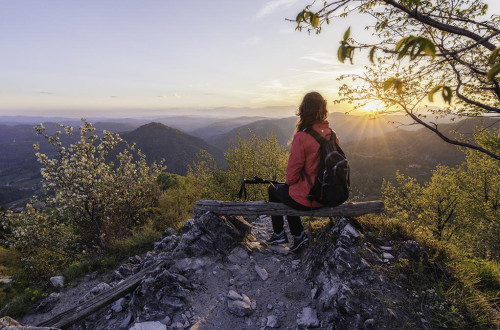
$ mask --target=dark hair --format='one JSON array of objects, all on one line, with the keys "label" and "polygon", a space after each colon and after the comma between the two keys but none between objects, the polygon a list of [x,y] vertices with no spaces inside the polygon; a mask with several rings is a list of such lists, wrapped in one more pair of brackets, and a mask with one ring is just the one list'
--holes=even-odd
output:
[{"label": "dark hair", "polygon": [[311,128],[314,122],[322,121],[326,120],[328,115],[328,111],[326,107],[326,100],[317,92],[310,92],[305,95],[299,108],[296,115],[300,117],[296,125],[296,132],[303,130],[305,128]]}]

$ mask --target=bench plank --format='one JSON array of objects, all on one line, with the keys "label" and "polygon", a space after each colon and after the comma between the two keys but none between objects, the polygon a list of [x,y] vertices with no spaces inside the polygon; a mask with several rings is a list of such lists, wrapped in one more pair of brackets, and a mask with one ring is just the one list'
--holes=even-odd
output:
[{"label": "bench plank", "polygon": [[338,217],[345,216],[354,217],[372,213],[379,213],[384,211],[384,203],[381,201],[371,201],[365,202],[347,203],[334,207],[324,207],[310,211],[303,211],[294,209],[281,203],[268,202],[264,201],[236,202],[232,201],[200,200],[195,202],[195,212],[198,211],[204,212],[209,211],[219,215],[276,215],[299,216],[332,217]]}]

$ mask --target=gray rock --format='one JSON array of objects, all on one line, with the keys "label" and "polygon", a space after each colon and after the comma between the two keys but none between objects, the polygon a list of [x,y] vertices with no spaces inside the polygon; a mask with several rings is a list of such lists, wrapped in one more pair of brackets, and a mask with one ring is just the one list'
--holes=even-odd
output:
[{"label": "gray rock", "polygon": [[364,328],[369,329],[373,329],[375,324],[375,320],[371,318],[366,320],[365,319],[364,325],[363,323]]},{"label": "gray rock", "polygon": [[228,300],[227,302],[229,311],[235,315],[239,316],[241,317],[251,315],[252,311],[251,305],[246,302],[239,300]]},{"label": "gray rock", "polygon": [[211,259],[206,257],[202,257],[204,258],[184,258],[177,261],[176,261],[174,265],[172,266],[171,271],[175,272],[178,271],[182,273],[192,271],[197,271],[197,270],[202,268],[212,263]]},{"label": "gray rock", "polygon": [[87,301],[100,294],[112,288],[111,287],[108,283],[102,282],[90,290],[90,292],[89,292],[83,296],[83,298],[79,300],[79,304],[80,303]]},{"label": "gray rock", "polygon": [[228,298],[232,300],[243,300],[243,297],[235,291],[234,290],[230,290],[228,294],[227,295]]},{"label": "gray rock", "polygon": [[165,325],[158,321],[150,321],[148,322],[136,323],[128,330],[166,330],[167,328]]},{"label": "gray rock", "polygon": [[227,257],[229,261],[233,263],[238,264],[242,263],[249,259],[248,251],[244,248],[241,246],[236,246],[230,253]]},{"label": "gray rock", "polygon": [[8,284],[12,282],[13,280],[10,278],[0,278],[0,283],[4,284]]},{"label": "gray rock", "polygon": [[264,281],[266,281],[268,279],[269,275],[267,271],[263,268],[257,265],[255,265],[255,269],[260,278]]},{"label": "gray rock", "polygon": [[394,256],[391,254],[387,252],[384,252],[382,255],[383,258],[386,259],[394,259]]},{"label": "gray rock", "polygon": [[284,247],[279,245],[271,245],[269,248],[272,252],[277,253],[281,255],[288,255],[289,253],[290,252],[288,247]]},{"label": "gray rock", "polygon": [[50,281],[53,286],[57,288],[58,287],[62,287],[64,285],[66,278],[63,276],[55,276],[50,278]]},{"label": "gray rock", "polygon": [[354,228],[351,224],[348,223],[344,228],[344,232],[351,236],[351,237],[358,238],[361,236],[358,230]]},{"label": "gray rock", "polygon": [[317,311],[314,309],[308,307],[304,307],[306,308],[303,308],[301,313],[299,319],[297,319],[297,323],[299,326],[310,327],[318,327],[319,325],[319,320],[317,316]]},{"label": "gray rock", "polygon": [[111,305],[111,309],[116,313],[118,313],[122,311],[125,306],[125,302],[126,302],[125,298],[120,298]]},{"label": "gray rock", "polygon": [[60,299],[60,294],[58,293],[51,293],[51,294],[40,302],[36,308],[36,311],[40,313],[45,313],[53,309],[57,303]]},{"label": "gray rock", "polygon": [[267,315],[267,320],[266,327],[277,328],[281,327],[280,326],[278,320],[278,318],[274,315],[269,315],[268,317]]},{"label": "gray rock", "polygon": [[379,247],[381,250],[388,251],[392,251],[393,249],[392,247],[388,246],[381,246]]},{"label": "gray rock", "polygon": [[132,314],[130,313],[128,313],[124,319],[121,322],[119,326],[119,329],[128,329],[128,325],[130,324],[132,318]]}]

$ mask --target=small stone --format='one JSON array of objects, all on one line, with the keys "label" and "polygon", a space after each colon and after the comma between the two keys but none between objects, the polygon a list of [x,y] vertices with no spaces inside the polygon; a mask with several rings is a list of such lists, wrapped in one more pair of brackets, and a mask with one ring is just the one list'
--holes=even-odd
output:
[{"label": "small stone", "polygon": [[64,285],[65,281],[66,280],[64,276],[55,276],[50,278],[50,281],[53,286],[57,288],[58,287],[62,287]]},{"label": "small stone", "polygon": [[297,319],[297,323],[299,326],[310,327],[318,327],[319,325],[319,320],[317,316],[317,311],[314,309],[307,307],[306,307],[302,309],[302,311],[301,315],[299,319]]},{"label": "small stone", "polygon": [[319,290],[315,287],[316,288],[311,289],[311,299],[315,299],[318,291]]},{"label": "small stone", "polygon": [[348,224],[344,227],[344,231],[349,234],[349,235],[353,237],[358,238],[360,237],[360,235],[359,231],[352,226],[353,225]]},{"label": "small stone", "polygon": [[391,318],[396,319],[397,319],[397,316],[393,310],[389,308],[387,308],[387,311],[391,317]]},{"label": "small stone", "polygon": [[267,320],[266,327],[277,328],[281,327],[280,326],[277,317],[274,315],[269,315],[268,317],[267,315]]},{"label": "small stone", "polygon": [[136,323],[128,330],[166,330],[166,326],[160,322],[158,321],[150,321],[148,322]]},{"label": "small stone", "polygon": [[280,307],[284,307],[284,305],[285,305],[283,301],[279,301],[278,304]]},{"label": "small stone", "polygon": [[170,326],[174,329],[184,329],[184,324],[180,322],[176,322],[174,323]]},{"label": "small stone", "polygon": [[375,320],[371,318],[366,320],[365,319],[364,326],[364,327],[368,329],[372,329],[374,327],[375,321]]},{"label": "small stone", "polygon": [[250,315],[252,313],[252,309],[250,305],[247,303],[243,301],[239,300],[228,300],[228,308],[230,312],[236,315],[241,317]]},{"label": "small stone", "polygon": [[235,291],[234,290],[230,290],[227,295],[227,299],[228,298],[232,300],[243,300],[243,297]]},{"label": "small stone", "polygon": [[161,323],[166,325],[166,326],[170,325],[172,321],[170,317],[168,316],[167,315],[164,319],[160,320]]},{"label": "small stone", "polygon": [[273,309],[273,307],[270,303],[269,305],[268,303],[267,308],[269,311]]},{"label": "small stone", "polygon": [[120,298],[111,305],[111,309],[116,313],[118,313],[122,311],[124,306],[125,306],[125,298]]},{"label": "small stone", "polygon": [[234,285],[235,283],[235,282],[234,278],[231,278],[229,282],[231,284],[229,285]]},{"label": "small stone", "polygon": [[392,254],[385,252],[382,254],[382,257],[385,259],[394,259],[394,256]]},{"label": "small stone", "polygon": [[255,265],[255,269],[260,278],[264,281],[266,281],[268,279],[269,275],[266,269],[263,268],[257,265]]},{"label": "small stone", "polygon": [[389,246],[381,246],[379,247],[381,250],[388,251],[392,251],[393,248]]}]

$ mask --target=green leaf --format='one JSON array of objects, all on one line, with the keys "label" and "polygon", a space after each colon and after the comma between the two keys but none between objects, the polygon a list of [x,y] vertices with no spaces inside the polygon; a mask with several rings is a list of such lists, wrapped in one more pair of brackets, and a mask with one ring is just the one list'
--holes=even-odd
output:
[{"label": "green leaf", "polygon": [[487,78],[491,81],[493,81],[495,77],[500,71],[500,63],[497,63],[489,70],[487,74]]},{"label": "green leaf", "polygon": [[442,85],[438,85],[434,87],[428,94],[428,98],[430,102],[434,102],[434,94],[438,91],[444,86]]},{"label": "green leaf", "polygon": [[500,47],[497,47],[497,48],[493,50],[488,59],[488,64],[493,65],[495,64],[496,59],[498,56],[500,51]]},{"label": "green leaf", "polygon": [[319,23],[319,18],[316,14],[312,13],[311,14],[310,21],[312,26],[315,27],[317,27]]},{"label": "green leaf", "polygon": [[345,32],[343,36],[343,40],[346,41],[347,41],[347,40],[350,36],[350,34],[351,28],[349,27]]},{"label": "green leaf", "polygon": [[452,91],[450,87],[448,86],[443,86],[442,95],[443,98],[446,103],[451,104],[452,95]]},{"label": "green leaf", "polygon": [[371,63],[374,64],[374,57],[376,49],[376,48],[377,47],[373,46],[370,51],[369,54],[369,58]]},{"label": "green leaf", "polygon": [[423,50],[426,54],[432,56],[434,59],[436,55],[436,47],[434,43],[431,40],[427,39],[424,41],[424,45]]},{"label": "green leaf", "polygon": [[343,54],[345,53],[345,46],[342,42],[341,46],[339,46],[337,53],[338,58],[340,62],[344,63],[345,56],[344,58]]},{"label": "green leaf", "polygon": [[296,18],[296,22],[299,23],[303,20],[304,16],[304,11],[301,11],[297,16]]},{"label": "green leaf", "polygon": [[383,87],[384,91],[386,91],[392,88],[399,94],[401,94],[403,91],[403,84],[401,80],[397,78],[393,77],[392,78],[388,78],[385,82],[384,80]]}]

